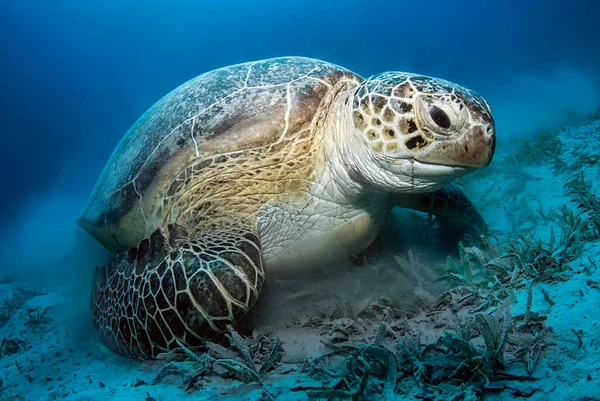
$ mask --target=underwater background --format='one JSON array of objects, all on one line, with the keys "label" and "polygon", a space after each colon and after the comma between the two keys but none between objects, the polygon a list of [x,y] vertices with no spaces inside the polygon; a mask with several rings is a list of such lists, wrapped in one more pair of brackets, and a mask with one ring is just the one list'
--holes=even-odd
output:
[{"label": "underwater background", "polygon": [[[533,399],[600,400],[600,354],[598,338],[600,235],[599,177],[600,103],[600,6],[595,0],[570,1],[365,1],[232,1],[0,0],[0,133],[2,141],[0,219],[0,399],[252,399],[302,400],[307,399]],[[94,267],[106,262],[110,254],[74,224],[104,165],[120,138],[148,107],[178,85],[206,71],[232,64],[286,55],[315,57],[344,66],[365,77],[392,69],[445,78],[479,92],[491,105],[497,125],[497,156],[489,168],[461,182],[490,225],[493,245],[476,241],[467,248],[424,248],[400,237],[408,217],[397,218],[392,232],[400,232],[398,240],[377,264],[397,263],[405,280],[393,291],[410,290],[406,299],[414,304],[401,316],[362,316],[359,309],[377,298],[365,271],[323,290],[314,305],[334,299],[347,306],[346,298],[358,300],[352,309],[312,316],[296,307],[306,333],[264,330],[282,339],[284,352],[276,369],[256,383],[235,371],[229,378],[209,372],[190,378],[189,373],[156,379],[165,362],[134,362],[110,354],[96,339],[88,309],[89,290]],[[434,267],[450,253],[464,278],[465,263],[481,270],[502,268],[501,290],[490,281],[453,284],[479,290],[454,296],[480,299],[458,314],[464,320],[493,298],[502,313],[509,307],[516,323],[511,327],[506,353],[525,364],[524,373],[496,374],[497,360],[489,362],[484,378],[449,372],[439,360],[458,348],[464,357],[468,341],[448,340],[444,331],[459,333],[450,316],[446,327],[430,329],[432,312],[442,313],[437,302],[421,299],[448,294],[449,288],[423,287],[424,293],[412,294],[405,271],[425,269],[413,259],[415,250]],[[364,360],[386,344],[373,340],[381,331],[377,319],[386,323],[386,339],[402,349],[402,332],[433,342],[447,338],[434,364],[421,354],[422,372],[413,361],[409,385],[399,379],[390,390],[388,369],[384,374],[373,368],[363,386],[364,366],[351,370],[347,364],[359,356]],[[352,350],[327,347],[328,352],[342,354],[343,364],[320,367],[322,349],[308,347],[346,332],[344,340],[358,341],[356,333],[371,324],[359,337],[373,349],[352,343]],[[295,356],[285,342],[305,335],[305,341]],[[488,359],[490,350],[474,335],[472,343]],[[281,312],[271,311],[263,324],[270,328]],[[250,347],[266,347],[257,336],[249,341]],[[505,314],[493,324],[509,327]],[[486,370],[464,362],[471,373]],[[393,326],[399,321],[408,322],[410,329]],[[553,270],[540,274],[548,264],[551,257]],[[285,286],[275,297],[291,294]],[[423,228],[411,220],[410,231]],[[299,294],[292,301],[308,302]],[[435,368],[444,373],[433,379]],[[481,326],[473,332],[485,336]],[[424,234],[422,243],[432,243]]]}]

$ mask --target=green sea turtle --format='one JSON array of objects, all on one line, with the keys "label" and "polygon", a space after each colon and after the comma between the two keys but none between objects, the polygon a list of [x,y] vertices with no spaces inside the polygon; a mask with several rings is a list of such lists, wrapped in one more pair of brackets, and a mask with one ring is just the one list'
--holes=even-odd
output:
[{"label": "green sea turtle", "polygon": [[346,69],[320,60],[296,57],[283,57],[230,66],[202,74],[170,92],[143,114],[122,139],[104,169],[77,223],[117,256],[107,265],[95,270],[91,301],[94,323],[103,342],[113,351],[128,357],[149,358],[177,346],[176,339],[189,347],[217,334],[248,312],[259,296],[265,275],[274,270],[306,266],[362,252],[373,242],[394,205],[423,210],[447,220],[483,225],[478,212],[451,180],[490,163],[495,148],[495,130],[490,108],[483,98],[469,90],[443,80],[408,73],[388,72],[365,79]]}]

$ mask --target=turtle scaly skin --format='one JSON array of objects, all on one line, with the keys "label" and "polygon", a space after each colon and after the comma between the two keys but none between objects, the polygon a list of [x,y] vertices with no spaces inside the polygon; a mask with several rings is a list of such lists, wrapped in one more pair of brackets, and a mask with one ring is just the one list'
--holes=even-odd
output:
[{"label": "turtle scaly skin", "polygon": [[488,105],[475,93],[443,80],[402,73],[386,73],[365,79],[341,67],[314,59],[287,57],[235,65],[206,73],[181,85],[156,103],[131,128],[112,154],[78,223],[117,256],[108,265],[96,269],[91,301],[95,325],[105,345],[121,355],[146,359],[177,346],[177,340],[190,347],[222,332],[228,324],[234,324],[252,307],[260,293],[266,273],[348,256],[366,249],[381,229],[394,205],[422,209],[424,197],[446,200],[455,207],[429,207],[430,211],[442,217],[451,216],[465,204],[464,214],[478,224],[483,222],[461,190],[443,191],[453,179],[490,163],[495,145],[494,125]]}]

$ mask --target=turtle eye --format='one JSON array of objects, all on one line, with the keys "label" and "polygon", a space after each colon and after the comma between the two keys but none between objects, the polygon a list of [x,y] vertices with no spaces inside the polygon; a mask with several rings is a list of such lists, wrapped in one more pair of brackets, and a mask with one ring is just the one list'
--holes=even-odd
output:
[{"label": "turtle eye", "polygon": [[451,125],[451,121],[447,113],[440,108],[434,105],[431,105],[428,110],[430,116],[434,123],[439,127],[443,129],[448,129]]}]

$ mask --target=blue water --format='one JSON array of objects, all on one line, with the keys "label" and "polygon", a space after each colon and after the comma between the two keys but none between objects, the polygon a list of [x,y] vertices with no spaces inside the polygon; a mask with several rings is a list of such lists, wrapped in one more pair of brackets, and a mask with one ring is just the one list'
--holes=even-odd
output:
[{"label": "blue water", "polygon": [[[0,239],[17,252],[0,254],[0,271],[9,269],[38,274],[53,282],[61,279],[48,272],[71,254],[64,249],[83,242],[88,248],[78,256],[91,266],[106,256],[90,239],[79,239],[74,223],[101,170],[118,141],[135,120],[160,97],[183,82],[209,70],[231,64],[284,55],[298,55],[318,58],[347,67],[365,77],[388,70],[408,71],[449,79],[477,91],[490,102],[497,120],[499,151],[538,127],[551,125],[576,114],[585,114],[600,106],[600,4],[593,0],[556,1],[552,0],[504,1],[459,0],[451,1],[313,0],[211,1],[21,0],[0,0],[0,183]],[[82,279],[87,287],[86,274],[74,275],[74,285]]]}]

